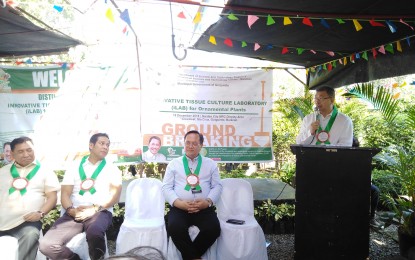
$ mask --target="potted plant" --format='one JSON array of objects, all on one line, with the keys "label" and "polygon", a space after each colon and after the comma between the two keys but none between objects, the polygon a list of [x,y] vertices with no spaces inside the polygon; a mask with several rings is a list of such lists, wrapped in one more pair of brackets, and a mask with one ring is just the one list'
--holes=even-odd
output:
[{"label": "potted plant", "polygon": [[295,209],[295,205],[292,205],[287,203],[283,203],[277,206],[277,211],[274,217],[275,222],[274,227],[274,233],[279,234],[292,234],[294,231],[294,223]]},{"label": "potted plant", "polygon": [[398,236],[401,256],[408,257],[408,251],[411,247],[415,247],[415,164],[415,151],[398,146],[393,146],[388,148],[381,154],[374,157],[376,160],[386,165],[394,178],[398,178],[401,185],[400,195],[398,197],[389,195],[385,195],[387,204],[392,210],[392,212],[381,215],[381,220],[385,222],[385,226],[392,224],[398,224]]},{"label": "potted plant", "polygon": [[255,208],[255,216],[257,216],[257,219],[265,234],[273,234],[274,230],[275,215],[276,215],[278,209],[276,205],[272,203],[271,199],[266,200],[268,201],[263,201],[262,205],[259,206]]}]

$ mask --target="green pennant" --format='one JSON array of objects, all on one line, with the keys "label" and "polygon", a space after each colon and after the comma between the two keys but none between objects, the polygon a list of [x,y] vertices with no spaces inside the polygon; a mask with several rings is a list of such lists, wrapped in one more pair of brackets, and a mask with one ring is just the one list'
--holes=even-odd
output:
[{"label": "green pennant", "polygon": [[327,70],[327,67],[325,63],[323,66],[324,71],[325,70]]},{"label": "green pennant", "polygon": [[337,62],[335,61],[334,62],[333,60],[332,65],[334,69],[337,65]]},{"label": "green pennant", "polygon": [[238,16],[237,18],[233,13],[230,13],[227,17],[228,19],[234,21],[239,20]]},{"label": "green pennant", "polygon": [[248,44],[244,41],[241,42],[241,47],[246,47],[247,45]]},{"label": "green pennant", "polygon": [[368,58],[367,51],[364,51],[362,55],[362,58],[366,60],[367,62],[368,60]]},{"label": "green pennant", "polygon": [[386,50],[392,54],[394,54],[393,44],[392,46],[391,42],[389,45],[388,43],[385,47],[385,51]]},{"label": "green pennant", "polygon": [[306,49],[302,48],[297,48],[297,51],[298,55],[301,55],[304,51]]},{"label": "green pennant", "polygon": [[270,25],[275,24],[275,20],[273,19],[271,15],[268,15],[267,20],[267,25]]},{"label": "green pennant", "polygon": [[345,22],[341,19],[336,19],[339,24],[344,24]]}]

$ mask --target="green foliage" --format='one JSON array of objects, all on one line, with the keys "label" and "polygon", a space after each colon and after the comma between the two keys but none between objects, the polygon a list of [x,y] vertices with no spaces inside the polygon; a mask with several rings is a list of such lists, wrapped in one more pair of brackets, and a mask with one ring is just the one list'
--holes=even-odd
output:
[{"label": "green foliage", "polygon": [[274,217],[275,221],[277,221],[284,218],[291,218],[295,216],[295,205],[284,203],[277,206],[277,212]]},{"label": "green foliage", "polygon": [[396,198],[398,197],[402,188],[402,185],[398,179],[392,174],[390,170],[373,169],[372,172],[372,180],[373,184],[377,186],[379,188],[380,192],[380,204],[387,208],[387,209],[391,209],[392,208],[388,208],[388,196],[390,196]]},{"label": "green foliage", "polygon": [[125,213],[125,209],[124,205],[123,207],[120,207],[120,206],[118,203],[114,205],[113,210],[113,217],[123,217]]},{"label": "green foliage", "polygon": [[373,104],[374,108],[379,110],[387,122],[390,123],[394,120],[398,112],[398,101],[393,98],[393,94],[389,92],[386,88],[382,87],[376,88],[373,83],[364,83],[360,85],[358,84],[353,88],[343,95],[349,97],[356,97],[367,101]]},{"label": "green foliage", "polygon": [[56,170],[54,171],[55,173],[58,178],[59,182],[62,182],[65,172],[65,170]]},{"label": "green foliage", "polygon": [[266,200],[268,201],[263,201],[262,205],[258,206],[254,209],[254,213],[255,215],[258,219],[263,218],[267,220],[273,220],[277,221],[285,217],[294,217],[295,215],[295,206],[290,204],[285,203],[277,205],[272,202],[271,199]]},{"label": "green foliage", "polygon": [[49,212],[49,213],[44,216],[45,217],[41,219],[42,225],[42,229],[47,229],[51,227],[60,216],[61,207],[62,206],[58,205],[50,211]]},{"label": "green foliage", "polygon": [[296,171],[296,166],[294,162],[286,162],[280,167],[279,171],[276,171],[272,177],[281,181],[287,183],[292,186],[294,186],[293,181]]}]

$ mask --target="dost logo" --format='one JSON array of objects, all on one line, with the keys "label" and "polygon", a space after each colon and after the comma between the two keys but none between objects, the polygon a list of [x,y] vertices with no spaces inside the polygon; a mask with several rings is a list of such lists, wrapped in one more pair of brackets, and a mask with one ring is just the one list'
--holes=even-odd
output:
[{"label": "dost logo", "polygon": [[5,71],[0,68],[0,93],[11,93],[11,87],[9,85],[10,74],[6,73]]}]

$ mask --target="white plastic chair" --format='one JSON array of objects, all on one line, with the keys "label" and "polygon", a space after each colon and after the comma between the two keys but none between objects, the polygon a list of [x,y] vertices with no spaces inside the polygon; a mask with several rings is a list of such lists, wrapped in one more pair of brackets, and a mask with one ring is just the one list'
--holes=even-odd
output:
[{"label": "white plastic chair", "polygon": [[[17,238],[10,236],[4,236],[0,237],[0,246],[1,256],[0,258],[6,260],[18,260],[18,242]],[[37,257],[36,255],[36,260],[46,260],[46,258],[38,249]],[[43,237],[43,234],[41,229],[40,233],[40,237],[39,238]]]},{"label": "white plastic chair", "polygon": [[[168,254],[167,259],[170,260],[182,260],[182,257],[180,252],[175,245],[170,236],[168,244]],[[202,257],[202,259],[213,260],[219,259],[217,257],[217,241],[215,241],[215,242],[205,253]],[[189,234],[192,241],[195,239],[200,231],[198,227],[196,226],[193,226],[189,227]]]},{"label": "white plastic chair", "polygon": [[[254,217],[254,211],[253,192],[250,183],[242,179],[232,178],[221,180],[223,188],[221,196],[217,206],[217,212],[221,227],[221,234],[217,241],[218,245],[217,254],[222,259],[231,260],[235,259],[242,260],[268,260],[265,237],[263,231]],[[246,221],[242,226],[225,222],[229,219],[237,219]]]},{"label": "white plastic chair", "polygon": [[[71,251],[77,254],[83,260],[90,260],[88,244],[86,238],[86,234],[87,233],[83,232],[74,236],[66,245]],[[107,238],[105,234],[105,236],[106,251],[104,255],[105,258],[109,257],[108,247]],[[62,207],[60,216],[61,215],[62,217],[64,215],[66,211]]]},{"label": "white plastic chair", "polygon": [[165,200],[162,193],[162,181],[152,178],[141,178],[133,181],[128,185],[126,193],[126,199],[124,221],[120,228],[117,238],[116,245],[116,254],[122,254],[138,246],[151,246],[161,251],[166,258],[167,254],[167,235],[164,218]]}]

